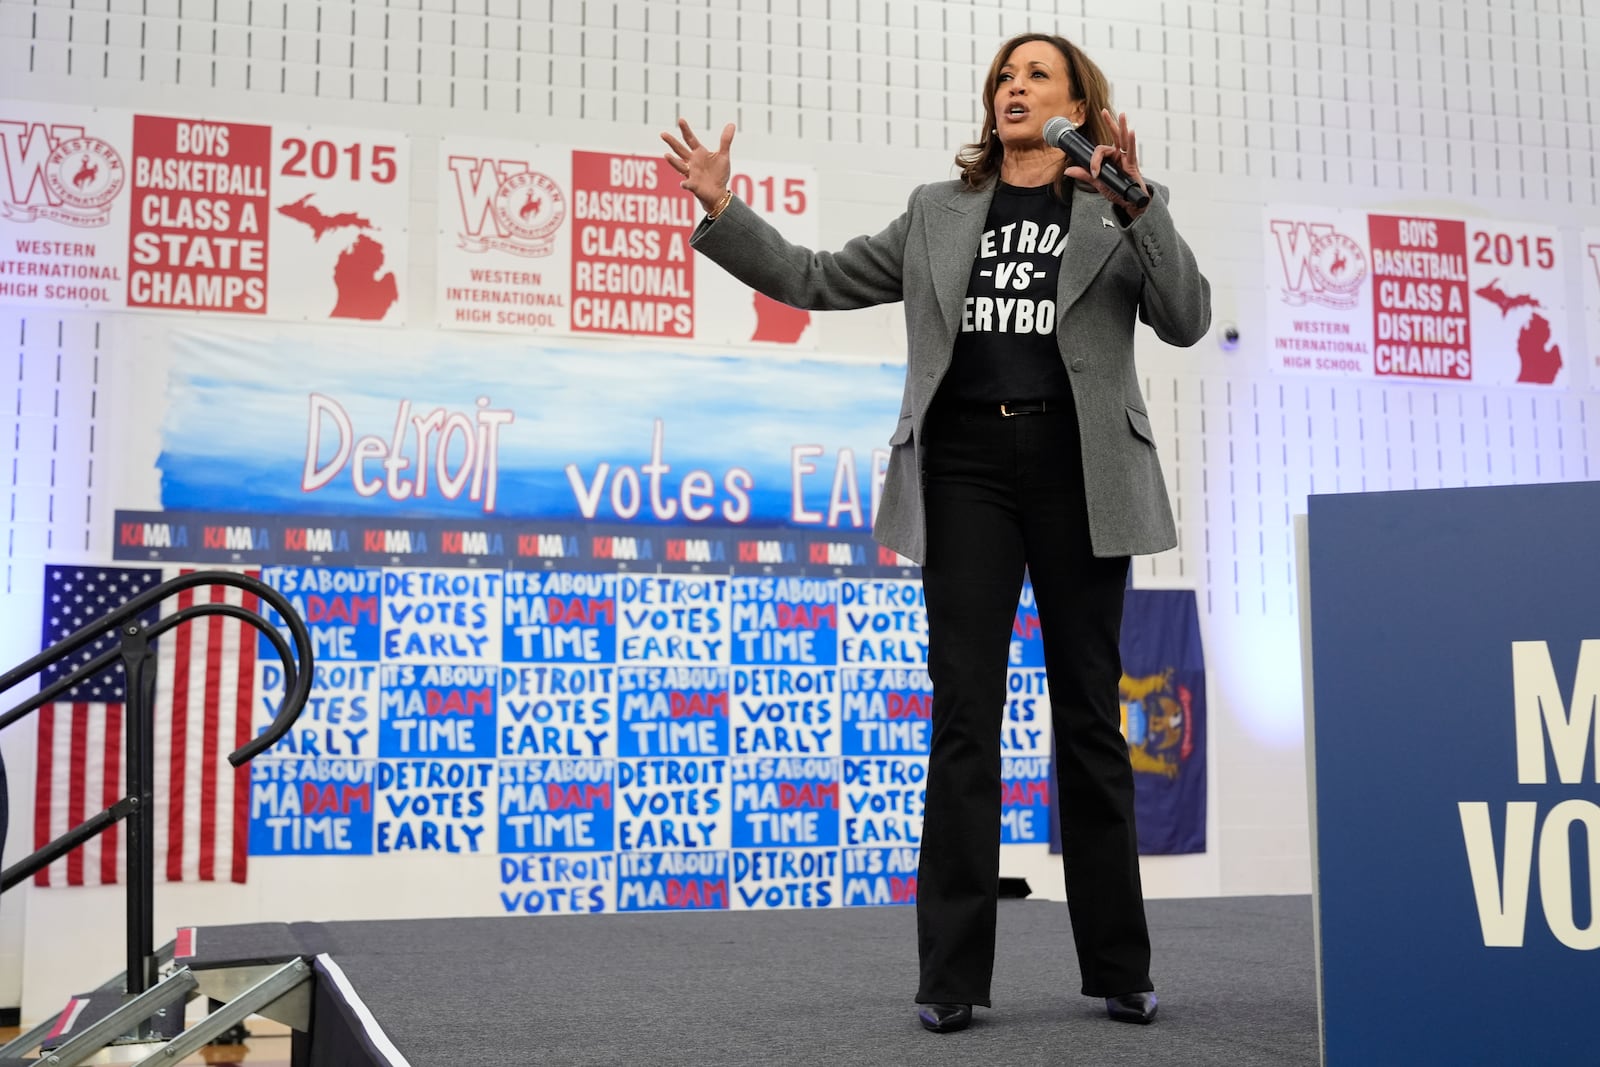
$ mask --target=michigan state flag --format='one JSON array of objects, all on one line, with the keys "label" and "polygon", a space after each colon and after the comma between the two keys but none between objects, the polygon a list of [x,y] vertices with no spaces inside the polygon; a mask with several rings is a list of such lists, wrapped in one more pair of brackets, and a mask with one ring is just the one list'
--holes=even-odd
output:
[{"label": "michigan state flag", "polygon": [[[1195,594],[1191,591],[1128,589],[1120,640],[1123,674],[1120,685],[1122,724],[1134,773],[1139,852],[1146,855],[1203,852],[1206,847],[1205,673]],[[1054,767],[1050,776],[1050,846],[1052,853],[1061,851]]]}]

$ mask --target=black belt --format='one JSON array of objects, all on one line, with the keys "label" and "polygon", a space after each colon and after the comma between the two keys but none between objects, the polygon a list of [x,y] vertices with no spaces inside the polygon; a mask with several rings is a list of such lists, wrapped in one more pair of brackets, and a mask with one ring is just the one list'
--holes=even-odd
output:
[{"label": "black belt", "polygon": [[1011,417],[1025,415],[1034,415],[1063,410],[1068,402],[1057,399],[997,402],[959,401],[937,405],[966,415]]}]

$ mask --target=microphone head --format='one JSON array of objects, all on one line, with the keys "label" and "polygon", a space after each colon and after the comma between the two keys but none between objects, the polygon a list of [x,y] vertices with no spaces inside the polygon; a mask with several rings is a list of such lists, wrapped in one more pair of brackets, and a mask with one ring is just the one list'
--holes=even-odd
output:
[{"label": "microphone head", "polygon": [[1063,135],[1077,128],[1067,117],[1057,116],[1048,119],[1043,128],[1043,136],[1047,144],[1058,146]]}]

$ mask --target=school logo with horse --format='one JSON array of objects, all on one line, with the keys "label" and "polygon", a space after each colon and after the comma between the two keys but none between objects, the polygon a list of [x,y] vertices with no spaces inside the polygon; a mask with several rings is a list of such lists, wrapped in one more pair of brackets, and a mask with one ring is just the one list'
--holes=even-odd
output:
[{"label": "school logo with horse", "polygon": [[50,124],[4,122],[7,143],[4,155],[10,196],[0,200],[0,212],[10,221],[29,223],[42,219],[80,228],[101,227],[108,223],[113,203],[126,184],[125,166],[119,153],[106,140],[86,135],[82,128]]}]

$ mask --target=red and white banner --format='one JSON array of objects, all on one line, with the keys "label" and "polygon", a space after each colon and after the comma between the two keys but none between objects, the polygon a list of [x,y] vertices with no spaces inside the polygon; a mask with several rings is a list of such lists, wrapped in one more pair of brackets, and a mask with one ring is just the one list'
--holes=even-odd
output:
[{"label": "red and white banner", "polygon": [[116,309],[125,306],[132,118],[128,113],[28,102],[0,102],[0,304],[101,309]]},{"label": "red and white banner", "polygon": [[1591,388],[1600,390],[1600,227],[1591,227],[1582,232],[1583,255],[1581,264],[1583,301],[1589,360],[1589,379]]},{"label": "red and white banner", "polygon": [[[816,348],[816,332],[811,326],[811,313],[789,307],[753,291],[704,258],[699,264],[698,295],[701,308],[716,320],[707,325],[719,327],[731,344],[751,341]],[[807,168],[756,161],[740,161],[730,183],[732,191],[790,240],[814,249],[820,240],[817,204],[818,186],[814,171]],[[717,340],[708,334],[702,339]]]},{"label": "red and white banner", "polygon": [[[688,240],[702,213],[696,201],[680,189],[678,175],[659,157],[445,137],[440,150],[438,322],[441,326],[514,332],[665,338],[729,344],[760,342],[812,346],[809,315],[761,298],[694,253]],[[796,241],[816,243],[815,174],[808,169],[747,163],[733,179],[734,191]]]},{"label": "red and white banner", "polygon": [[395,325],[405,324],[410,164],[408,139],[387,133],[332,128],[277,125],[273,127],[272,184],[272,255],[268,274],[271,317],[314,322],[361,321]]},{"label": "red and white banner", "polygon": [[1361,377],[1381,380],[1565,387],[1570,381],[1570,339],[1566,337],[1565,270],[1558,231],[1550,226],[1270,205],[1265,214],[1265,258],[1268,287],[1268,342],[1275,371]]},{"label": "red and white banner", "polygon": [[132,213],[128,259],[130,307],[265,315],[267,308],[269,192],[272,133],[270,126],[142,115],[134,115]]},{"label": "red and white banner", "polygon": [[409,200],[409,148],[405,137],[369,132],[0,102],[0,303],[99,309],[178,310],[318,322],[357,321],[404,324]]}]

